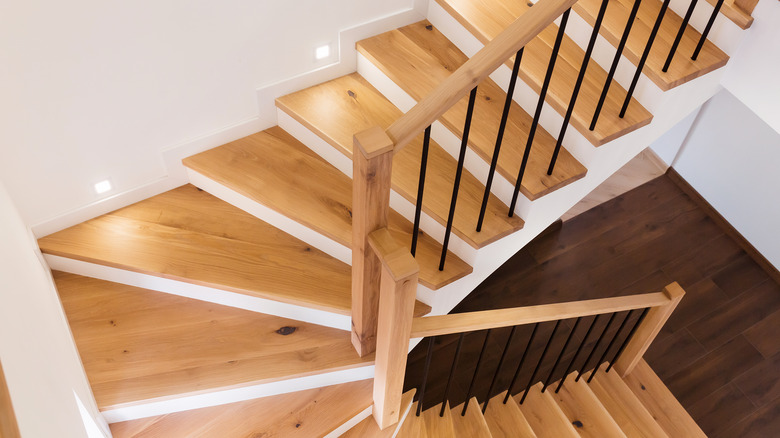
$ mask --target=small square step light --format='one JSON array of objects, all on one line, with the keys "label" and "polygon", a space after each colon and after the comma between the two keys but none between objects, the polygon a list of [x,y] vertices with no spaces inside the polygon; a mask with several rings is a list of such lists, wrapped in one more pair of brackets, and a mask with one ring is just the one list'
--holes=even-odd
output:
[{"label": "small square step light", "polygon": [[110,181],[108,180],[104,180],[94,184],[94,189],[97,194],[102,194],[107,192],[111,190],[112,189],[112,185]]},{"label": "small square step light", "polygon": [[322,45],[324,46],[320,46],[315,49],[315,59],[317,60],[321,60],[329,57],[330,55],[330,45]]}]

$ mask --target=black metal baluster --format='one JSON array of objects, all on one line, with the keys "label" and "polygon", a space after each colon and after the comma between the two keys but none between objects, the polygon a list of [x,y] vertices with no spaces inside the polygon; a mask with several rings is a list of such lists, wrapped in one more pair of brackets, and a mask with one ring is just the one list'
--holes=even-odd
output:
[{"label": "black metal baluster", "polygon": [[522,404],[526,398],[528,393],[539,370],[545,358],[551,344],[560,325],[561,320],[557,320],[556,323],[548,341],[532,374],[529,380],[525,390],[518,404]]},{"label": "black metal baluster", "polygon": [[651,31],[649,38],[642,56],[636,70],[619,115],[620,119],[624,117],[637,84],[642,71],[647,59],[665,14],[669,6],[670,0],[664,0],[653,28]]},{"label": "black metal baluster", "polygon": [[600,366],[604,361],[608,353],[612,348],[626,324],[630,316],[633,311],[629,311],[619,327],[599,360],[597,361],[596,366],[593,370],[586,383],[590,383],[594,377]]},{"label": "black metal baluster", "polygon": [[513,326],[511,330],[506,343],[498,364],[492,380],[490,385],[488,391],[482,410],[483,414],[486,412],[488,404],[490,400],[493,389],[498,377],[506,356],[511,344],[513,338],[516,331],[517,326]]},{"label": "black metal baluster", "polygon": [[428,346],[426,360],[424,370],[423,378],[418,399],[418,403],[416,411],[416,416],[420,416],[423,407],[424,397],[430,365],[433,353],[434,337],[428,337]]},{"label": "black metal baluster", "polygon": [[516,54],[506,98],[500,123],[495,146],[487,179],[479,216],[476,231],[480,232],[482,227],[495,171],[507,121],[512,102],[520,64],[523,52],[523,47]]},{"label": "black metal baluster", "polygon": [[598,320],[602,315],[600,314],[595,316],[588,329],[574,356],[567,367],[567,368],[557,387],[556,388],[555,393],[558,393],[562,387],[564,382],[569,374],[572,370],[572,366],[575,364],[576,360],[579,356],[583,348],[586,344],[589,337]]},{"label": "black metal baluster", "polygon": [[589,127],[590,132],[594,130],[612,81],[628,38],[640,6],[641,0],[635,0],[634,5],[631,11],[622,36],[617,48],[617,50],[611,66],[603,89],[596,108],[593,118]]},{"label": "black metal baluster", "polygon": [[431,126],[429,125],[425,130],[420,169],[417,198],[414,221],[412,237],[411,252],[412,256],[416,256],[416,250],[419,231],[419,226],[422,207],[424,189],[424,185],[427,166],[429,146],[431,133]]},{"label": "black metal baluster", "polygon": [[697,0],[691,0],[691,3],[687,11],[680,28],[672,45],[670,51],[662,69],[663,72],[667,72],[670,65],[683,35],[686,29],[688,23],[696,5]]},{"label": "black metal baluster", "polygon": [[707,36],[710,31],[713,24],[721,8],[724,1],[722,0],[718,0],[715,7],[714,11],[709,19],[704,31],[691,58],[692,60],[696,60],[706,40]]},{"label": "black metal baluster", "polygon": [[442,247],[442,252],[439,266],[439,270],[443,272],[447,252],[448,244],[452,228],[460,181],[463,169],[464,163],[474,106],[477,93],[477,87],[471,90],[469,99],[461,146],[457,168],[456,172],[448,218]]},{"label": "black metal baluster", "polygon": [[536,323],[533,329],[520,361],[517,367],[512,380],[508,388],[503,404],[506,404],[508,400],[511,395],[515,384],[524,363],[531,346],[536,336],[539,325],[539,323]]},{"label": "black metal baluster", "polygon": [[472,380],[469,387],[464,405],[461,416],[465,416],[474,387],[482,361],[492,330],[488,328],[477,363]]},{"label": "black metal baluster", "polygon": [[561,129],[557,141],[555,149],[548,168],[547,175],[552,175],[553,170],[571,117],[585,75],[597,38],[609,0],[602,0],[602,4],[595,22],[579,73]]},{"label": "black metal baluster", "polygon": [[645,318],[650,308],[645,308],[635,324],[629,333],[610,363],[605,372],[609,372],[615,363],[623,352],[633,336]]},{"label": "black metal baluster", "polygon": [[610,317],[602,332],[598,338],[593,348],[586,359],[582,367],[574,381],[579,381],[582,375],[587,369],[589,363],[601,344],[604,337],[608,330],[611,326],[615,319],[617,312],[613,312]]},{"label": "black metal baluster", "polygon": [[543,393],[549,385],[550,381],[554,374],[555,369],[558,367],[559,363],[562,358],[574,335],[580,323],[582,318],[577,318],[573,327],[567,339],[554,364],[545,382],[541,391]]},{"label": "black metal baluster", "polygon": [[442,406],[439,415],[441,417],[443,417],[447,405],[449,392],[451,388],[452,381],[456,368],[463,342],[465,333],[461,333],[459,338],[450,372],[445,389],[444,396],[442,402]]},{"label": "black metal baluster", "polygon": [[522,179],[524,175],[536,131],[551,78],[565,31],[566,26],[571,9],[567,9],[562,16],[560,25],[552,51],[550,60],[546,74],[540,93],[532,124],[530,128],[526,146],[516,182],[511,202],[509,208],[508,217],[514,216],[514,211],[521,186]]}]

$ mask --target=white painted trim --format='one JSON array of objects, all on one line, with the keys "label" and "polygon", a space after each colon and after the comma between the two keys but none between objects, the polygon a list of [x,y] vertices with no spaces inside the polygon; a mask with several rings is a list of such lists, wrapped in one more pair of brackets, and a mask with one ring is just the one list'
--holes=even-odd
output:
[{"label": "white painted trim", "polygon": [[353,163],[352,159],[327,142],[319,136],[283,110],[277,108],[279,126],[331,165],[351,179],[353,174]]},{"label": "white painted trim", "polygon": [[241,138],[269,127],[262,125],[258,117],[252,117],[237,123],[183,142],[166,149],[161,153],[167,172],[165,176],[137,187],[71,210],[31,227],[36,237],[40,238],[101,215],[132,204],[175,188],[187,183],[185,168],[181,163],[181,159]]},{"label": "white painted trim", "polygon": [[350,316],[300,306],[213,288],[159,277],[72,259],[48,254],[44,256],[51,269],[157,291],[213,303],[305,322],[329,327],[347,331],[351,331],[351,320]]},{"label": "white painted trim", "polygon": [[234,388],[219,389],[205,393],[196,393],[179,395],[175,398],[151,399],[136,403],[132,406],[120,407],[102,412],[108,423],[114,423],[184,411],[238,402],[272,396],[374,378],[374,365],[364,367],[354,368],[330,372],[309,376]]},{"label": "white painted trim", "polygon": [[191,184],[232,205],[309,244],[346,264],[351,265],[351,249],[288,217],[221,184],[191,169],[187,170]]},{"label": "white painted trim", "polygon": [[372,414],[373,410],[373,404],[372,404],[352,418],[335,429],[323,437],[326,438],[335,438],[339,437],[348,431],[367,418]]},{"label": "white painted trim", "polygon": [[411,409],[414,403],[413,400],[406,409],[399,420],[399,421],[392,436],[392,438],[396,438],[401,429],[401,427],[411,412]]}]

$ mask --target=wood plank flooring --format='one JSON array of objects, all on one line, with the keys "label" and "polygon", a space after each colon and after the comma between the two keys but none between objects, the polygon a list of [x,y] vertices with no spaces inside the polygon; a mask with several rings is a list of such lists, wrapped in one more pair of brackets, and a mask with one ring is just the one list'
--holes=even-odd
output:
[{"label": "wood plank flooring", "polygon": [[[594,130],[588,129],[607,77],[607,71],[591,62],[586,72],[570,123],[595,146],[599,146],[650,123],[652,116],[637,100],[633,99],[623,119],[618,116],[627,92],[617,82],[613,81],[598,122]],[[484,44],[492,40],[511,23],[528,10],[532,3],[522,1],[508,2],[501,0],[435,0]],[[584,55],[584,50],[567,36],[562,43],[546,100],[555,110],[562,114],[566,112]],[[526,45],[518,76],[536,91],[540,91],[556,37],[558,26],[553,23]],[[507,63],[511,69],[512,58]]]},{"label": "wood plank flooring", "polygon": [[373,362],[373,354],[360,359],[351,343],[349,332],[229,307],[62,272],[55,272],[56,285],[92,389],[100,410],[148,399],[251,384],[369,365]]},{"label": "wood plank flooring", "polygon": [[[665,175],[567,221],[560,230],[551,232],[529,244],[486,280],[454,310],[460,312],[529,305],[658,291],[672,281],[680,282],[687,294],[645,356],[647,361],[709,437],[765,437],[777,434],[780,411],[780,311],[777,307],[780,287],[746,255],[744,251]],[[447,377],[457,338],[439,337],[437,341],[434,360],[426,394],[431,394],[431,403],[441,401],[437,380]],[[453,392],[469,384],[485,333],[481,332],[466,337]],[[507,334],[496,333],[489,349],[476,386],[481,393],[487,390]],[[428,342],[424,342],[410,354],[407,388],[415,387]],[[529,333],[518,331],[512,352],[506,359],[513,369]],[[559,352],[562,340],[550,349]],[[529,356],[532,364],[539,353],[535,352]]]}]

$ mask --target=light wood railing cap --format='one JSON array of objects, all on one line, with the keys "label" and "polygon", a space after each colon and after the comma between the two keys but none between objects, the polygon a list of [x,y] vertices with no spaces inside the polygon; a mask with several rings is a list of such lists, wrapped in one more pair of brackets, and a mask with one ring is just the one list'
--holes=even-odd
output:
[{"label": "light wood railing cap", "polygon": [[671,300],[680,300],[685,294],[684,290],[677,282],[673,282],[665,287],[663,291],[666,296]]},{"label": "light wood railing cap", "polygon": [[369,159],[383,154],[392,151],[394,147],[394,143],[381,127],[377,126],[372,127],[355,134],[353,140],[353,149],[356,151],[360,150],[365,157]]},{"label": "light wood railing cap", "polygon": [[419,273],[419,265],[411,254],[408,248],[404,247],[392,237],[387,228],[382,228],[372,232],[368,236],[368,243],[377,255],[380,261],[388,270],[395,281],[399,281]]}]

